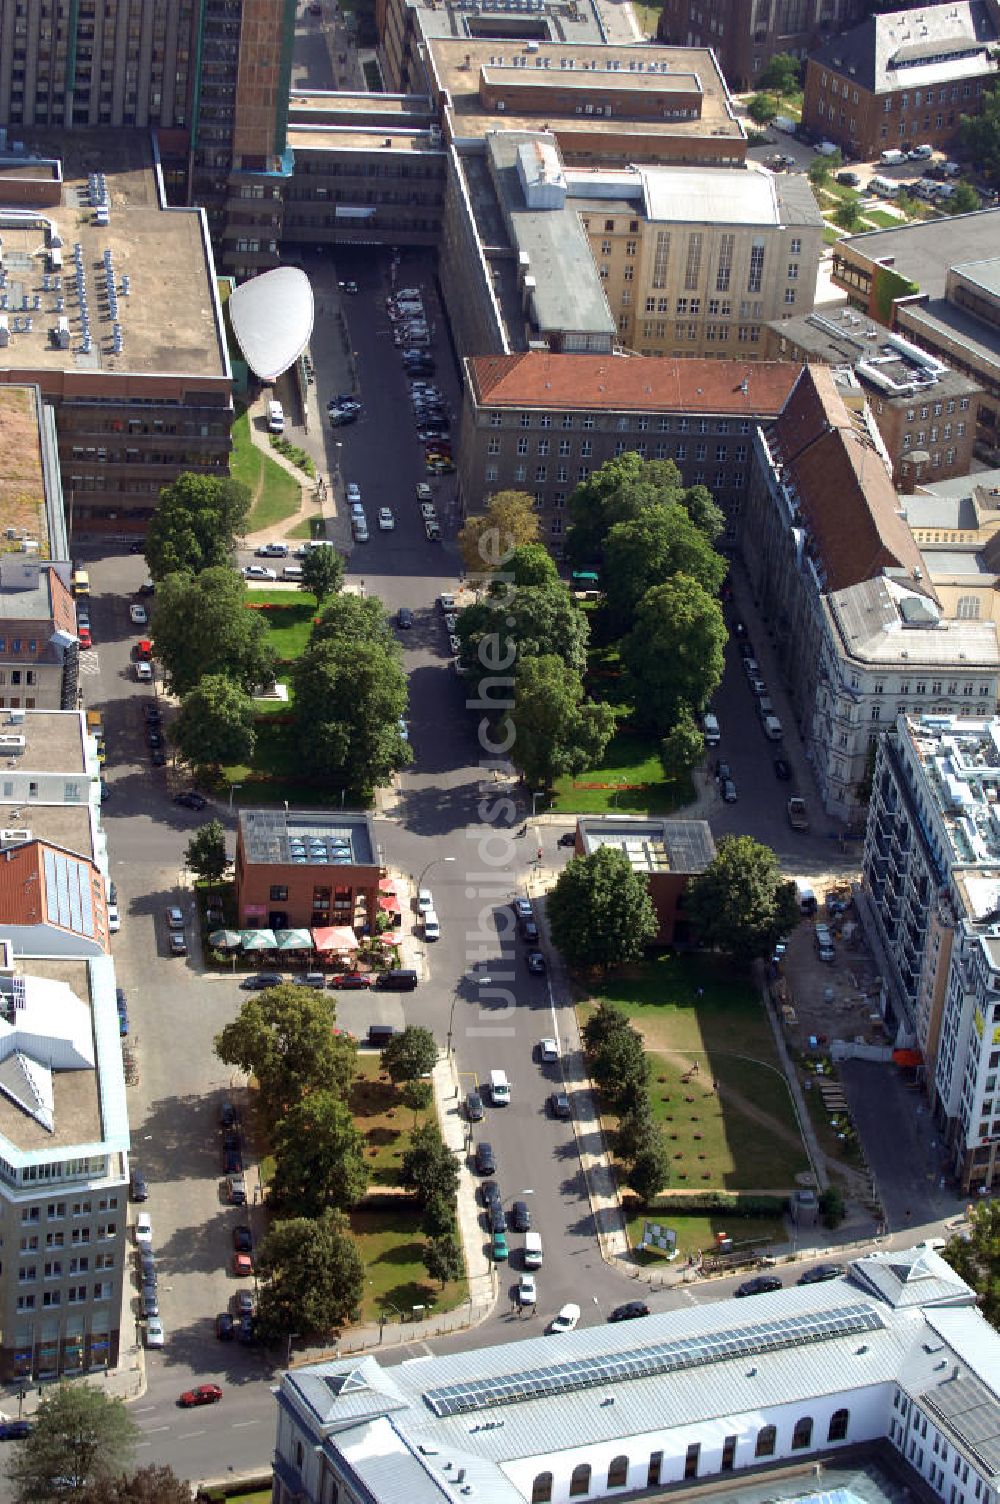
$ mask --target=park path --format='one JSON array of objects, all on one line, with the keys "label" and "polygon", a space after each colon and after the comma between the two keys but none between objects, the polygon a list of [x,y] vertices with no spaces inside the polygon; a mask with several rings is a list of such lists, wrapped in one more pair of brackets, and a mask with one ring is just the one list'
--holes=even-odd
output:
[{"label": "park path", "polygon": [[[770,1132],[791,1147],[802,1148],[801,1137],[756,1104],[742,1092],[713,1079],[712,1089],[704,1089],[702,1094],[705,1099],[717,1097],[721,1100],[729,1102],[751,1121]],[[730,1058],[748,1061],[774,1071],[766,1062],[756,1060],[752,1057],[731,1052],[714,1053],[711,1057],[707,1051],[690,1051],[667,1047],[646,1040],[658,1053],[679,1066],[701,1059],[708,1063],[711,1058]],[[644,1041],[646,1036],[640,1028]]]}]

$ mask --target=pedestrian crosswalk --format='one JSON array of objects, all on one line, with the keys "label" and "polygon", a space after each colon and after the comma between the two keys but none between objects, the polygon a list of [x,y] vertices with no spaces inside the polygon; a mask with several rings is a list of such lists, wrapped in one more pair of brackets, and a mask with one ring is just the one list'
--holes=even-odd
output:
[{"label": "pedestrian crosswalk", "polygon": [[99,658],[97,649],[81,650],[79,657],[79,668],[81,674],[96,675],[100,672]]}]

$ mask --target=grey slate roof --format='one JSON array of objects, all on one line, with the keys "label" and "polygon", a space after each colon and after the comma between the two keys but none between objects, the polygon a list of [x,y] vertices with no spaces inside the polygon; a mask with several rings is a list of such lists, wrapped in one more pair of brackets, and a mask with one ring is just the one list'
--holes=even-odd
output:
[{"label": "grey slate roof", "polygon": [[821,44],[811,55],[815,62],[871,91],[880,92],[923,84],[925,71],[933,71],[933,81],[964,77],[977,71],[992,72],[987,50],[998,38],[984,0],[951,0],[946,4],[934,4],[872,16],[854,28]]}]

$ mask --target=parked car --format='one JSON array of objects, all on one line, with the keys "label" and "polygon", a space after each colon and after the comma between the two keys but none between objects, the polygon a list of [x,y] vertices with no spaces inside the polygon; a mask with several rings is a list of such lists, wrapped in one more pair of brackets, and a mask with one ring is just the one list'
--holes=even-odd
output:
[{"label": "parked car", "polygon": [[723,801],[729,804],[737,802],[738,796],[737,789],[734,781],[730,778],[722,782],[720,791]]},{"label": "parked car", "polygon": [[395,526],[395,519],[391,509],[388,506],[379,508],[377,517],[379,530],[388,531],[394,530]]},{"label": "parked car", "polygon": [[552,1334],[557,1334],[574,1330],[579,1322],[581,1314],[581,1309],[579,1305],[571,1302],[564,1305],[550,1322],[548,1332]]},{"label": "parked car", "polygon": [[148,623],[148,613],[144,605],[135,603],[130,606],[130,620],[132,624],[139,626],[146,626]]},{"label": "parked car", "polygon": [[483,1120],[485,1114],[482,1099],[478,1091],[473,1090],[467,1093],[465,1101],[466,1118],[471,1122],[477,1122]]},{"label": "parked car", "polygon": [[321,990],[326,988],[326,975],[321,972],[307,972],[293,976],[293,985]]},{"label": "parked car", "polygon": [[535,950],[529,950],[526,954],[526,964],[529,972],[536,975],[544,974],[546,970],[546,964],[544,955],[541,951]]},{"label": "parked car", "polygon": [[151,1248],[153,1231],[152,1220],[149,1213],[143,1212],[138,1215],[135,1225],[135,1240],[138,1248]]},{"label": "parked car", "polygon": [[22,1418],[17,1420],[8,1420],[0,1423],[0,1441],[23,1440],[30,1435],[31,1425],[30,1420]]},{"label": "parked car", "polygon": [[233,1205],[245,1205],[247,1200],[246,1184],[242,1174],[228,1176],[226,1184],[229,1203]]},{"label": "parked car", "polygon": [[486,1141],[481,1141],[476,1145],[475,1158],[475,1167],[478,1174],[485,1176],[493,1176],[496,1172],[496,1158],[492,1145]]},{"label": "parked car", "polygon": [[761,1275],[748,1280],[739,1285],[734,1292],[734,1298],[743,1298],[776,1291],[782,1289],[782,1280],[776,1275]]},{"label": "parked car", "polygon": [[828,1281],[838,1278],[843,1275],[844,1271],[841,1265],[834,1263],[820,1263],[802,1274],[797,1283],[801,1285],[809,1285]]},{"label": "parked car", "polygon": [[565,1092],[552,1092],[548,1099],[549,1110],[552,1116],[558,1119],[569,1119],[572,1114],[571,1105],[569,1097]]},{"label": "parked car", "polygon": [[496,1182],[492,1180],[486,1180],[481,1184],[480,1191],[480,1197],[485,1208],[489,1209],[495,1204],[502,1204],[499,1188]]},{"label": "parked car", "polygon": [[509,1257],[509,1247],[505,1231],[497,1231],[492,1234],[491,1251],[494,1262],[506,1261]]},{"label": "parked car", "polygon": [[527,1201],[523,1199],[513,1201],[511,1209],[510,1223],[514,1231],[522,1233],[529,1231],[531,1227],[531,1216]]},{"label": "parked car", "polygon": [[139,1168],[132,1168],[130,1175],[130,1193],[132,1200],[138,1203],[145,1202],[148,1198],[148,1189],[144,1174]]},{"label": "parked car", "polygon": [[329,983],[330,989],[358,990],[372,987],[375,977],[373,973],[357,972],[350,973],[338,974],[331,977]]},{"label": "parked car", "polygon": [[248,1253],[237,1252],[232,1255],[232,1270],[235,1276],[240,1277],[245,1277],[253,1274],[253,1262],[252,1255]]},{"label": "parked car", "polygon": [[227,1312],[221,1312],[216,1316],[215,1329],[217,1339],[223,1341],[233,1341],[235,1336],[235,1324],[232,1316]]},{"label": "parked car", "polygon": [[558,1062],[560,1055],[559,1047],[557,1039],[551,1037],[547,1037],[540,1040],[539,1051],[539,1055],[542,1062],[547,1064]]},{"label": "parked car", "polygon": [[180,932],[172,931],[169,935],[168,939],[169,943],[169,951],[172,956],[183,956],[187,954],[187,949],[185,936]]},{"label": "parked car", "polygon": [[557,843],[558,847],[567,847],[571,846],[575,847],[576,843],[576,830],[561,833]]},{"label": "parked car", "polygon": [[650,1308],[643,1301],[630,1301],[613,1309],[608,1317],[608,1321],[613,1323],[645,1317],[651,1314]]},{"label": "parked car", "polygon": [[243,979],[240,985],[243,990],[264,990],[281,985],[285,979],[281,973],[263,972],[249,975]]},{"label": "parked car", "polygon": [[207,806],[207,799],[195,791],[190,790],[181,792],[174,796],[174,804],[197,811],[203,811]]},{"label": "parked car", "polygon": [[520,1306],[524,1307],[537,1305],[537,1294],[536,1277],[530,1273],[522,1273],[519,1279],[517,1291],[517,1299]]},{"label": "parked car", "polygon": [[778,780],[787,782],[791,779],[792,771],[789,763],[784,758],[778,758],[774,760],[773,765],[775,776]]},{"label": "parked car", "polygon": [[238,1252],[252,1252],[253,1246],[253,1239],[252,1230],[247,1224],[239,1224],[233,1230],[233,1247]]},{"label": "parked car", "polygon": [[436,941],[440,938],[441,931],[438,917],[434,909],[428,909],[423,916],[423,928],[425,941],[431,942]]},{"label": "parked car", "polygon": [[537,924],[533,918],[519,921],[518,928],[521,938],[530,945],[537,946],[540,937]]},{"label": "parked car", "polygon": [[146,1324],[145,1335],[145,1344],[147,1348],[162,1348],[165,1344],[165,1331],[160,1317],[149,1318]]},{"label": "parked car", "polygon": [[397,613],[397,626],[402,630],[407,630],[412,628],[414,623],[413,611],[406,607],[400,607]]},{"label": "parked car", "polygon": [[275,570],[267,566],[252,564],[244,567],[243,574],[246,579],[271,582],[276,581],[278,577]]}]

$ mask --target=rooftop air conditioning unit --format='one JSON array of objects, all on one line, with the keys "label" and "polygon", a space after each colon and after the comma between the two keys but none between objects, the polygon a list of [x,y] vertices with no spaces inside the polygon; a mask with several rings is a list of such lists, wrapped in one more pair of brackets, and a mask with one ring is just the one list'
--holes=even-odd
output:
[{"label": "rooftop air conditioning unit", "polygon": [[29,829],[0,829],[0,849],[26,844],[32,840],[32,834]]},{"label": "rooftop air conditioning unit", "polygon": [[24,751],[26,746],[26,737],[22,735],[10,734],[0,734],[0,754],[16,754]]}]

